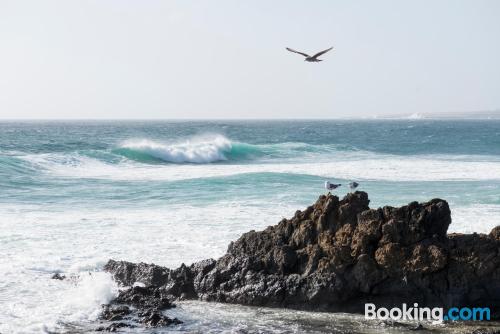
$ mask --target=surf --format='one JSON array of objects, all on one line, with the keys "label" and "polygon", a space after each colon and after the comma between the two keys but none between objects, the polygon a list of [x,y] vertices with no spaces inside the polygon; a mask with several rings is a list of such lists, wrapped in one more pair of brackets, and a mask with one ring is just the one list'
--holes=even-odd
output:
[{"label": "surf", "polygon": [[134,161],[145,163],[159,163],[157,162],[180,164],[205,164],[212,163],[251,160],[263,157],[281,157],[294,153],[289,150],[300,151],[305,146],[291,143],[271,145],[257,145],[241,142],[235,142],[222,135],[216,135],[214,136],[197,136],[173,143],[165,143],[148,139],[138,139],[128,140],[120,144],[116,149],[112,150],[113,153]]},{"label": "surf", "polygon": [[200,164],[223,162],[248,161],[279,159],[289,159],[314,155],[318,156],[325,153],[346,152],[358,151],[354,148],[344,145],[316,145],[298,142],[287,142],[267,144],[252,144],[243,142],[233,141],[222,135],[207,135],[190,137],[180,141],[169,143],[148,139],[133,139],[125,141],[111,152],[115,154],[137,162],[148,163]]},{"label": "surf", "polygon": [[217,136],[212,138],[196,138],[177,143],[167,144],[146,139],[130,140],[123,143],[116,149],[113,152],[129,159],[141,162],[151,162],[160,161],[180,164],[181,163],[186,163],[203,164],[229,160],[226,156],[232,149],[232,142],[225,137],[221,136]]}]

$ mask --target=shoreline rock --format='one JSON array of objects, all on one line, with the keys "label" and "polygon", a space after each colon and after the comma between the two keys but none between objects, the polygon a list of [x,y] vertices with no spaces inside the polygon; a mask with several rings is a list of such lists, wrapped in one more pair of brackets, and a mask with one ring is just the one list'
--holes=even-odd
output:
[{"label": "shoreline rock", "polygon": [[66,279],[66,276],[59,273],[54,273],[51,277],[51,279],[59,280],[63,280]]},{"label": "shoreline rock", "polygon": [[331,194],[320,196],[316,203],[302,211],[297,211],[293,218],[282,221],[259,232],[251,231],[244,234],[236,241],[230,243],[226,254],[217,260],[209,259],[172,269],[150,264],[110,260],[104,267],[121,284],[128,287],[139,281],[147,287],[159,289],[166,299],[194,299],[259,306],[282,307],[309,310],[363,313],[365,303],[374,303],[379,307],[399,306],[403,303],[417,303],[421,306],[436,307],[490,307],[492,319],[500,319],[500,225],[493,229],[490,234],[446,234],[452,219],[448,203],[440,198],[423,203],[414,202],[398,208],[388,206],[370,210],[368,195],[360,191],[346,195],[342,200]]},{"label": "shoreline rock", "polygon": [[108,331],[112,332],[116,331],[120,328],[134,328],[137,324],[141,324],[147,327],[160,327],[175,324],[180,324],[183,322],[175,318],[169,318],[162,313],[163,310],[174,308],[175,306],[165,294],[164,289],[157,287],[151,287],[134,286],[127,289],[120,291],[117,297],[109,304],[102,305],[103,309],[100,316],[100,320],[108,323],[97,327],[95,331]]}]

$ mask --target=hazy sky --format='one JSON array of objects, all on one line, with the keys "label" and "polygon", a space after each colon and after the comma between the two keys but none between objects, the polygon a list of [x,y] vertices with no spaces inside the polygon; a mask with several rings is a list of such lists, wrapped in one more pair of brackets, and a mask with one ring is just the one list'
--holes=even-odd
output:
[{"label": "hazy sky", "polygon": [[[500,1],[237,1],[132,1],[120,0],[68,1],[0,1],[0,117],[14,118],[294,118],[364,116],[496,109],[500,107]],[[301,56],[285,51],[286,46],[313,53],[333,45],[335,50],[325,55],[323,63],[306,63]]]}]

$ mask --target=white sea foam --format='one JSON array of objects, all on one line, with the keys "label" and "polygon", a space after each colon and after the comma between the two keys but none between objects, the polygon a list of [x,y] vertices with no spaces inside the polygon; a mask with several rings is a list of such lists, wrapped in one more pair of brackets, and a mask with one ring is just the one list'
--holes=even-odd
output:
[{"label": "white sea foam", "polygon": [[[0,333],[36,333],[60,330],[66,325],[73,323],[81,325],[95,319],[102,303],[106,303],[116,292],[116,286],[106,273],[96,272],[109,258],[150,262],[174,267],[209,257],[217,258],[226,250],[227,244],[249,229],[260,229],[279,220],[282,214],[291,215],[296,208],[279,203],[274,207],[268,206],[262,201],[243,204],[238,202],[227,202],[201,207],[184,205],[154,208],[138,208],[99,210],[95,209],[38,207],[19,205],[0,205],[0,296]],[[78,276],[77,280],[69,279],[61,281],[50,279],[52,272],[60,272],[68,277]]]},{"label": "white sea foam", "polygon": [[[50,274],[43,274],[23,268],[21,262],[17,272],[3,271],[1,279],[9,289],[5,289],[1,296],[0,303],[2,310],[0,317],[0,333],[30,333],[53,332],[67,325],[74,323],[81,324],[96,320],[101,310],[101,304],[109,302],[117,293],[117,286],[109,274],[101,272],[84,272],[69,274],[67,279],[63,281],[50,279]],[[5,270],[5,264],[1,263],[0,268]]]},{"label": "white sea foam", "polygon": [[[96,272],[109,258],[155,263],[172,267],[206,258],[217,258],[224,253],[229,242],[250,229],[260,230],[279,221],[283,216],[291,217],[299,205],[274,197],[251,200],[219,202],[203,206],[173,205],[157,207],[104,209],[44,207],[1,205],[0,211],[0,274],[0,333],[33,333],[60,330],[66,323],[84,324],[96,318],[101,305],[116,294],[117,287],[106,273]],[[478,232],[487,233],[498,223],[496,218],[500,212],[500,205],[478,205],[452,206],[453,222],[449,231],[458,232]],[[70,278],[63,281],[49,279],[52,272],[60,272]],[[189,320],[189,312],[183,316]]]},{"label": "white sea foam", "polygon": [[[159,207],[142,202],[141,206],[125,201],[120,208],[92,208],[92,204],[82,198],[82,207],[64,207],[63,201],[59,204],[0,204],[0,319],[0,333],[54,331],[69,323],[84,323],[95,319],[101,303],[106,303],[116,292],[116,286],[107,274],[96,272],[109,258],[150,262],[173,267],[210,257],[215,258],[223,254],[229,242],[250,229],[259,230],[276,223],[284,216],[289,218],[297,208],[310,203],[295,202],[280,191],[273,193],[221,201],[210,198],[205,202],[174,204],[167,201]],[[313,157],[292,157],[269,160],[257,159],[247,163],[191,164],[150,164],[130,159],[108,161],[77,153],[67,155],[61,153],[17,155],[41,173],[40,178],[60,178],[79,179],[172,181],[265,172],[315,175],[327,178],[390,181],[413,181],[500,180],[500,160],[490,157],[464,156],[399,156],[366,152],[338,151],[326,153],[322,151]],[[134,141],[122,144],[135,148],[133,153],[142,152],[153,157],[171,162],[209,162],[235,146],[222,138],[219,144],[211,140],[206,146],[202,141],[195,145],[174,144],[174,146],[155,142]],[[478,232],[487,233],[499,222],[500,204],[454,204],[455,196],[450,199],[453,222],[450,227],[451,232]],[[60,281],[50,279],[52,272],[60,272],[68,276],[76,275],[79,279]],[[395,194],[388,195],[383,193],[373,203],[389,204],[383,196],[398,201],[398,189]],[[489,203],[497,203],[493,195],[486,194]],[[289,148],[293,150],[296,146],[288,144],[277,149]],[[303,198],[315,199],[318,194],[309,194]]]},{"label": "white sea foam", "polygon": [[166,144],[144,139],[136,140],[129,140],[120,145],[120,148],[126,150],[129,154],[144,155],[168,162],[177,163],[206,163],[227,160],[225,154],[231,150],[231,141],[223,136],[218,135],[216,136],[194,137],[184,142],[171,144]]},{"label": "white sea foam", "polygon": [[[412,334],[415,326],[415,322],[402,322],[393,324],[370,320],[366,320],[363,314],[300,311],[287,309],[256,307],[211,302],[191,301],[180,301],[177,308],[168,311],[170,316],[182,318],[184,323],[181,330],[169,329],[164,333],[214,333],[223,334],[246,333],[289,334],[296,333],[320,334],[329,333],[362,333],[366,334],[389,333]],[[433,324],[426,321],[423,326],[431,331],[435,330],[444,333],[450,332],[457,334],[452,330],[448,331],[439,324]]]},{"label": "white sea foam", "polygon": [[205,165],[154,165],[131,162],[124,162],[117,164],[106,163],[99,160],[83,156],[76,157],[68,163],[67,158],[56,159],[52,156],[36,155],[26,156],[22,158],[39,166],[48,173],[58,176],[76,178],[90,178],[120,180],[180,180],[207,177],[219,177],[250,173],[261,173],[266,172],[303,174],[344,179],[373,180],[400,181],[437,181],[460,180],[500,180],[500,160],[484,160],[478,161],[466,156],[459,157],[433,156],[403,156],[368,154],[356,152],[339,154],[328,159],[324,157],[318,159],[314,162],[305,162],[289,160],[284,160],[280,163],[227,164]]},{"label": "white sea foam", "polygon": [[451,207],[452,223],[449,228],[449,232],[466,233],[471,233],[475,232],[484,233],[488,233],[495,227],[499,225],[498,217],[500,217],[500,205],[482,204],[475,204],[471,205]]}]

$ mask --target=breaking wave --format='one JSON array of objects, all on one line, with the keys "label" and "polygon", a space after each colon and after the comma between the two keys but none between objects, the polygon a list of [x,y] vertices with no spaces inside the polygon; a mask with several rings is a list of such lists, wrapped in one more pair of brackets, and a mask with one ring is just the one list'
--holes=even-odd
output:
[{"label": "breaking wave", "polygon": [[142,162],[162,161],[174,163],[208,163],[220,161],[224,161],[228,159],[226,155],[232,150],[232,142],[223,136],[218,136],[213,138],[189,140],[183,143],[170,144],[170,145],[144,139],[140,140],[133,140],[123,143],[119,148],[114,150],[114,153],[119,154],[130,159]]},{"label": "breaking wave", "polygon": [[0,156],[0,177],[0,185],[18,188],[22,185],[37,180],[39,172],[54,176],[91,179],[134,180],[164,180],[171,181],[212,177],[223,177],[241,174],[264,173],[279,173],[309,175],[347,179],[399,181],[490,180],[500,180],[500,159],[494,156],[462,155],[395,155],[359,150],[352,146],[331,144],[321,145],[296,142],[257,144],[234,142],[221,135],[186,138],[180,141],[170,143],[145,139],[128,140],[109,149],[27,154],[19,154],[7,156]]},{"label": "breaking wave", "polygon": [[317,153],[318,154],[346,149],[341,147],[334,147],[330,145],[313,145],[302,143],[285,143],[257,145],[232,141],[221,135],[217,135],[212,137],[195,137],[182,142],[167,144],[146,139],[130,140],[123,143],[116,149],[112,152],[135,161],[146,163],[159,162],[204,164],[225,161],[234,161],[251,160],[257,158],[284,158]]}]

